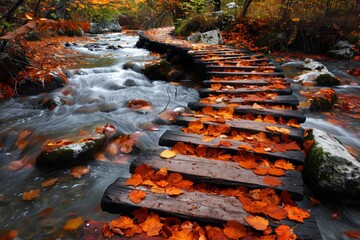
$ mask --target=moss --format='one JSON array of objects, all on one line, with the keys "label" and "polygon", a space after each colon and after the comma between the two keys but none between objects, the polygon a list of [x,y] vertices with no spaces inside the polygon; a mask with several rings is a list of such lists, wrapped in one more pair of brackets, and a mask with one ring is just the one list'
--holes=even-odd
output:
[{"label": "moss", "polygon": [[189,36],[191,33],[196,32],[204,32],[215,29],[219,28],[218,24],[219,24],[217,20],[214,18],[206,18],[205,16],[201,15],[196,15],[194,16],[184,20],[180,21],[177,25],[174,32],[174,35],[181,36]]},{"label": "moss", "polygon": [[329,74],[321,74],[320,76],[315,79],[316,85],[319,86],[330,86],[328,87],[340,85],[340,81],[336,78],[332,76]]}]

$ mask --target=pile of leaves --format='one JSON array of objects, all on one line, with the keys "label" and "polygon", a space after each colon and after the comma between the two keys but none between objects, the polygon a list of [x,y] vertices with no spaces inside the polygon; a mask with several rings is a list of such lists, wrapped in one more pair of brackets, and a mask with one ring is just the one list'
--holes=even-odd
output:
[{"label": "pile of leaves", "polygon": [[[288,219],[301,222],[306,218],[310,218],[310,213],[298,207],[295,202],[291,199],[291,195],[284,190],[280,196],[271,188],[259,189],[250,189],[246,187],[230,188],[224,188],[218,187],[204,183],[195,183],[186,179],[180,174],[175,172],[169,173],[166,168],[162,168],[156,171],[148,165],[143,164],[134,169],[134,173],[126,182],[126,186],[132,186],[136,187],[141,186],[148,188],[152,193],[159,194],[166,194],[175,197],[178,195],[196,191],[215,195],[236,197],[242,204],[249,215],[242,219],[241,223],[235,220],[225,223],[223,227],[205,226],[205,229],[194,222],[183,222],[170,218],[172,223],[169,225],[169,219],[161,218],[147,209],[142,208],[133,212],[133,219],[125,216],[122,216],[104,225],[104,236],[110,238],[116,234],[129,237],[144,232],[149,236],[160,236],[169,239],[198,239],[202,236],[208,239],[223,239],[227,237],[231,239],[236,239],[247,236],[265,239],[274,239],[283,235],[288,237],[282,239],[296,239],[296,235],[292,231],[289,226],[283,225],[278,226],[274,229],[270,226],[268,218],[276,220]],[[146,191],[134,189],[130,193],[128,198],[135,203],[140,203],[147,195]],[[160,155],[167,158],[172,153],[166,150]]]}]

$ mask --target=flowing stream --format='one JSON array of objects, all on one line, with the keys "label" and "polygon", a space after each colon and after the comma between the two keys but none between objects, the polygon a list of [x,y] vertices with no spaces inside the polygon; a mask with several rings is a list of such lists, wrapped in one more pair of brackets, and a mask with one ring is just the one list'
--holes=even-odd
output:
[{"label": "flowing stream", "polygon": [[[100,203],[104,191],[118,176],[129,177],[129,163],[136,157],[137,153],[121,154],[110,161],[97,161],[93,159],[81,164],[88,166],[92,172],[79,178],[73,178],[69,173],[72,167],[61,167],[51,168],[34,166],[34,161],[45,141],[64,138],[106,123],[112,124],[123,134],[138,134],[137,147],[142,151],[158,148],[158,138],[165,130],[179,127],[166,125],[153,126],[154,119],[166,109],[173,109],[179,106],[186,106],[188,102],[199,100],[198,93],[193,89],[160,81],[149,81],[145,76],[130,69],[124,70],[123,65],[130,61],[141,65],[156,58],[146,50],[133,47],[139,37],[120,33],[114,34],[97,35],[97,47],[86,48],[80,43],[71,47],[80,53],[76,56],[82,63],[68,71],[73,73],[67,86],[51,93],[28,97],[23,97],[0,102],[0,236],[10,230],[17,230],[19,239],[76,239],[79,233],[63,231],[62,227],[67,220],[79,216],[100,221],[108,221],[117,217],[101,210]],[[360,230],[360,210],[355,207],[322,204],[311,209],[318,215],[319,225],[324,239],[348,239],[340,233],[349,230]],[[335,134],[346,144],[358,150],[360,149],[359,122],[336,111],[335,116],[347,121],[346,125],[335,125],[327,121],[328,116],[321,114],[307,114],[306,127],[316,127]],[[60,178],[55,185],[41,190],[40,197],[32,201],[22,201],[22,193],[32,189],[39,189],[43,181],[55,177]],[[141,99],[152,103],[152,111],[134,111],[126,107],[130,99]],[[41,102],[51,98],[60,99],[63,103],[52,111],[43,108]],[[360,94],[358,86],[338,87],[339,92]],[[18,144],[18,136],[28,130],[27,145]],[[337,209],[341,210],[340,217],[336,220],[331,219],[331,214]],[[118,50],[108,49],[109,46],[122,46]],[[333,64],[335,70],[339,68]],[[341,68],[339,73],[344,74]],[[353,79],[359,83],[359,79]]]},{"label": "flowing stream", "polygon": [[[75,239],[75,233],[63,233],[62,228],[66,220],[79,216],[105,221],[115,218],[115,216],[101,211],[100,204],[104,190],[119,176],[129,177],[129,164],[138,154],[119,154],[114,161],[89,161],[82,164],[90,167],[91,172],[78,179],[74,178],[69,174],[71,167],[57,168],[33,167],[34,160],[39,153],[42,145],[48,139],[61,139],[95,127],[107,123],[114,125],[118,131],[124,134],[138,133],[137,147],[144,151],[151,149],[158,148],[158,138],[166,129],[178,127],[162,125],[154,128],[151,122],[166,108],[173,109],[179,106],[187,106],[187,102],[198,100],[198,92],[192,89],[159,81],[149,81],[145,76],[130,69],[124,70],[123,65],[129,61],[143,64],[154,59],[147,50],[134,48],[138,37],[124,34],[107,34],[98,36],[97,40],[100,44],[91,51],[80,44],[71,47],[79,52],[81,56],[76,56],[83,63],[70,71],[74,73],[66,87],[50,93],[29,97],[23,97],[6,101],[0,103],[0,210],[0,228],[2,232],[13,229],[18,231],[20,239],[53,239],[57,237],[64,239]],[[59,180],[54,186],[42,189],[39,199],[26,202],[22,200],[22,193],[31,189],[39,189],[41,182],[58,176]],[[142,99],[152,104],[152,112],[141,111],[135,112],[127,107],[127,102],[133,99]],[[57,107],[52,111],[45,109],[39,104],[42,100],[56,97],[66,103]],[[27,139],[29,143],[24,149],[20,150],[17,145],[18,135],[25,130],[31,131]],[[15,161],[25,167],[18,170],[8,170],[8,166]],[[119,46],[123,47],[116,50],[106,48],[109,46]],[[157,131],[145,131],[146,126]]]}]

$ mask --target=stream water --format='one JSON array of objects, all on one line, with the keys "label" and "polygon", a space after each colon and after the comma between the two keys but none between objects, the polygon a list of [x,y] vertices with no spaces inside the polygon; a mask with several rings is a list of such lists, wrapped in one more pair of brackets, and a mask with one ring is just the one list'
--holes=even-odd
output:
[{"label": "stream water", "polygon": [[[111,161],[98,161],[92,160],[82,163],[90,168],[91,172],[77,179],[70,176],[71,167],[54,168],[34,167],[34,160],[39,153],[44,142],[48,139],[58,139],[77,134],[81,131],[91,129],[100,124],[111,123],[122,133],[127,134],[137,133],[140,138],[136,146],[142,151],[158,148],[158,138],[166,130],[177,126],[161,125],[148,131],[144,130],[144,126],[152,126],[151,122],[166,108],[174,109],[179,106],[186,106],[189,101],[198,101],[198,92],[192,89],[159,81],[151,82],[144,76],[129,69],[124,71],[123,66],[128,61],[143,64],[155,58],[147,50],[134,48],[138,37],[119,33],[97,36],[97,42],[102,43],[91,51],[80,44],[71,47],[79,53],[82,64],[70,70],[74,74],[66,87],[48,94],[19,98],[0,102],[0,236],[10,230],[17,230],[19,239],[76,239],[79,233],[63,231],[62,227],[67,220],[79,216],[107,222],[117,216],[101,211],[100,203],[104,190],[119,176],[128,177],[129,162],[138,154],[121,154]],[[323,204],[311,209],[318,215],[318,223],[324,239],[348,239],[341,233],[348,230],[360,230],[360,210],[356,207]],[[341,120],[346,118],[347,124],[345,126],[328,123],[326,115],[308,113],[305,127],[316,127],[335,134],[346,144],[355,149],[360,150],[359,122],[337,111],[336,115]],[[24,191],[40,188],[42,181],[56,177],[60,179],[56,184],[42,190],[39,198],[32,201],[23,201],[21,196]],[[152,103],[152,112],[135,112],[125,106],[130,99],[142,99]],[[50,111],[41,107],[40,101],[55,97],[67,102]],[[20,150],[17,143],[18,136],[25,130],[29,130],[28,145]],[[336,90],[359,95],[359,87],[341,87]],[[346,74],[335,63],[329,70]],[[331,218],[333,211],[341,209],[339,217],[335,220]],[[110,45],[123,47],[116,50],[106,48]],[[10,171],[9,166],[15,169]],[[288,70],[292,74],[296,72]],[[359,83],[359,79],[353,79]]]}]

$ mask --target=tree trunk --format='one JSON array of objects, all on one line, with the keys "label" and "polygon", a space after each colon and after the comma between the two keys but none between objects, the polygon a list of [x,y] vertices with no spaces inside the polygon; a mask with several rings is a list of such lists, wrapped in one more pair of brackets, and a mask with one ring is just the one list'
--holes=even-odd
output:
[{"label": "tree trunk", "polygon": [[214,5],[215,9],[213,10],[217,11],[220,11],[221,9],[221,0],[214,0]]},{"label": "tree trunk", "polygon": [[24,2],[26,1],[24,0],[18,0],[18,2],[16,2],[14,6],[9,10],[5,16],[4,16],[6,21],[9,22],[10,22],[13,14],[18,7]]},{"label": "tree trunk", "polygon": [[241,16],[243,18],[245,17],[248,9],[252,1],[253,0],[245,0],[243,6]]}]

